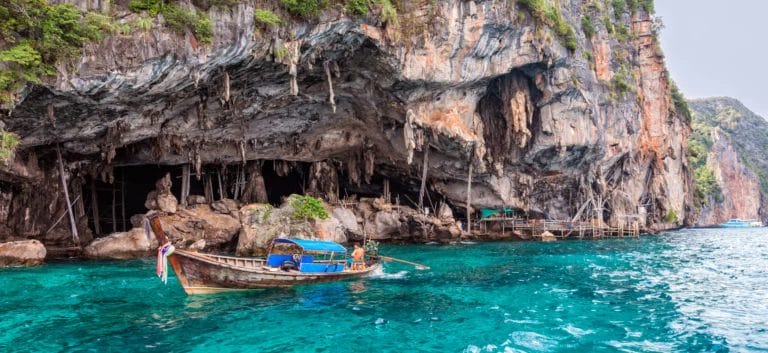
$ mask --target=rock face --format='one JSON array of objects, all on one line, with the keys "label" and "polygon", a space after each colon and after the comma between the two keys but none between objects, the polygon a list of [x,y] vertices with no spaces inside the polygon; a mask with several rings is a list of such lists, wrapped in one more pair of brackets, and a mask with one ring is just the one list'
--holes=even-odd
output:
[{"label": "rock face", "polygon": [[[398,2],[398,21],[382,19],[376,11],[362,19],[328,8],[316,20],[304,21],[285,13],[276,1],[274,8],[286,21],[280,29],[266,29],[253,22],[256,3],[244,0],[230,7],[214,7],[207,11],[215,27],[211,46],[200,45],[190,34],[178,36],[156,20],[151,34],[115,35],[87,47],[75,70],[61,73],[55,83],[33,85],[4,120],[7,128],[23,139],[15,163],[25,165],[38,158],[53,167],[55,145],[60,145],[68,166],[87,178],[110,174],[115,166],[192,164],[197,175],[226,163],[241,165],[274,161],[276,175],[297,162],[311,163],[307,189],[329,200],[375,180],[390,179],[398,183],[405,194],[418,194],[423,164],[426,160],[428,191],[445,199],[456,211],[465,209],[469,165],[473,166],[472,208],[509,206],[535,217],[571,219],[583,205],[602,203],[603,215],[581,215],[618,223],[634,214],[649,215],[643,222],[651,226],[672,212],[680,224],[689,216],[690,181],[685,154],[689,128],[670,102],[670,87],[651,14],[640,8],[615,11],[613,6],[586,6],[582,0],[559,1],[557,11],[575,31],[572,46],[519,2],[441,0],[432,2]],[[263,200],[275,182],[256,172],[246,181],[248,200]],[[139,16],[118,3],[113,10],[125,22]],[[579,29],[586,15],[593,19],[594,33],[588,37]],[[394,233],[394,221],[381,215],[377,226]],[[18,186],[51,183],[51,178],[14,181]],[[172,211],[175,203],[158,197],[155,205]],[[66,0],[84,8],[92,5],[84,0]],[[18,205],[13,222],[21,222],[23,211]],[[600,18],[613,19],[608,28]]]},{"label": "rock face", "polygon": [[17,241],[2,243],[0,243],[0,267],[17,266],[33,266],[42,264],[46,255],[46,250],[43,244],[37,240],[26,240],[22,241]]},{"label": "rock face", "polygon": [[94,259],[131,259],[147,257],[154,254],[158,245],[153,233],[148,241],[144,228],[134,228],[127,232],[114,233],[106,237],[96,239],[90,244],[84,248],[84,253],[86,257]]},{"label": "rock face", "polygon": [[241,226],[238,219],[228,214],[223,214],[215,211],[208,205],[197,205],[186,209],[180,209],[174,214],[164,215],[160,217],[161,223],[166,234],[173,244],[181,248],[188,248],[194,243],[200,240],[205,240],[205,250],[225,250],[229,248],[235,236],[239,233]]},{"label": "rock face", "polygon": [[699,213],[695,224],[702,226],[709,226],[721,223],[731,218],[735,218],[765,221],[768,211],[768,160],[764,155],[768,148],[768,121],[750,111],[734,98],[710,98],[690,101],[690,105],[694,113],[693,118],[694,133],[691,142],[691,163],[694,167]]}]

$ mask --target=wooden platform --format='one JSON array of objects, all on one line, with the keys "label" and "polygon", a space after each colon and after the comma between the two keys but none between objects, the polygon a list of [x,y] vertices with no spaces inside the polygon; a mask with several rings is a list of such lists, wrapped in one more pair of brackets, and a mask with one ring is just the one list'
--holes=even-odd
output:
[{"label": "wooden platform", "polygon": [[612,226],[597,221],[587,222],[579,222],[551,220],[529,220],[516,218],[498,217],[490,217],[475,222],[475,228],[477,232],[488,234],[490,232],[496,233],[501,232],[503,238],[507,233],[522,234],[534,238],[541,239],[543,233],[548,232],[554,235],[555,239],[567,239],[571,238],[584,239],[618,238],[629,237],[638,237],[643,231],[637,222],[628,225]]}]

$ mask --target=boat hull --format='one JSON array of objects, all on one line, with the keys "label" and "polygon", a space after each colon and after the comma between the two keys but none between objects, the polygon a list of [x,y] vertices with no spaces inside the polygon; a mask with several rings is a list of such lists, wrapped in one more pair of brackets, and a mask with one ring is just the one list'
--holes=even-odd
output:
[{"label": "boat hull", "polygon": [[[360,271],[352,271],[321,273],[304,273],[296,271],[285,271],[278,269],[265,267],[263,262],[256,261],[244,258],[240,261],[235,258],[221,257],[179,250],[169,257],[169,261],[186,294],[205,294],[229,291],[236,291],[288,287],[297,285],[336,281],[351,278],[362,277],[378,269],[381,265],[377,263]],[[231,263],[225,263],[222,259],[226,260]]]}]

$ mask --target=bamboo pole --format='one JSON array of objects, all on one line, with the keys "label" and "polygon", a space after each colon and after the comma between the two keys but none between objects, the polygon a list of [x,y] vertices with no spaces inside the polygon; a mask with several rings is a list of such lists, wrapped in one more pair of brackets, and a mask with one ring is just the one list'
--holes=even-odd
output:
[{"label": "bamboo pole", "polygon": [[[65,212],[61,214],[61,216],[42,234],[47,234],[56,227],[67,214],[67,212]],[[77,202],[80,198],[80,196],[77,196],[73,202]]]},{"label": "bamboo pole", "polygon": [[57,153],[59,172],[61,181],[63,188],[67,210],[69,216],[72,236],[75,243],[79,245],[80,242],[77,227],[72,209],[72,205],[69,200],[69,195],[63,163],[59,146],[57,143]]},{"label": "bamboo pole", "polygon": [[112,227],[113,233],[117,233],[117,226],[116,205],[116,190],[113,183],[112,188]]},{"label": "bamboo pole", "polygon": [[468,173],[467,192],[466,211],[467,233],[471,235],[471,211],[470,213],[471,205],[471,191],[472,181],[473,165],[471,159],[470,160]]},{"label": "bamboo pole", "polygon": [[94,230],[97,236],[101,234],[101,229],[99,211],[99,207],[96,186],[95,180],[92,176],[90,186],[91,184],[91,194],[92,212],[94,223]]},{"label": "bamboo pole", "polygon": [[236,178],[234,188],[234,192],[233,192],[235,200],[239,200],[240,190],[240,184],[241,168],[243,167],[238,166],[237,169],[236,174]]},{"label": "bamboo pole", "polygon": [[217,174],[218,188],[220,200],[225,199],[226,197],[226,195],[224,193],[224,188],[222,182],[222,176],[221,178],[222,170],[224,168],[220,168]]},{"label": "bamboo pole", "polygon": [[125,186],[125,169],[123,169],[121,175],[121,208],[122,224],[122,228],[123,232],[127,231],[126,221],[125,198],[126,187]]},{"label": "bamboo pole", "polygon": [[428,173],[428,169],[429,147],[429,143],[426,143],[423,159],[422,175],[419,195],[418,204],[419,212],[422,212],[423,208],[423,202],[426,184],[426,181]]},{"label": "bamboo pole", "polygon": [[390,184],[390,182],[388,178],[385,178],[383,184],[383,191],[385,200],[387,203],[391,203]]}]

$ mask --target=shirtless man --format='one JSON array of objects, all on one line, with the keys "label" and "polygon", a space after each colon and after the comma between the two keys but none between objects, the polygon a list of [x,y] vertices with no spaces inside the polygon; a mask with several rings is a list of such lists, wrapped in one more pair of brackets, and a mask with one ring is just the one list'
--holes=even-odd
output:
[{"label": "shirtless man", "polygon": [[351,255],[353,262],[351,268],[353,270],[365,270],[365,252],[363,248],[359,246],[356,242],[354,245],[354,250]]}]

